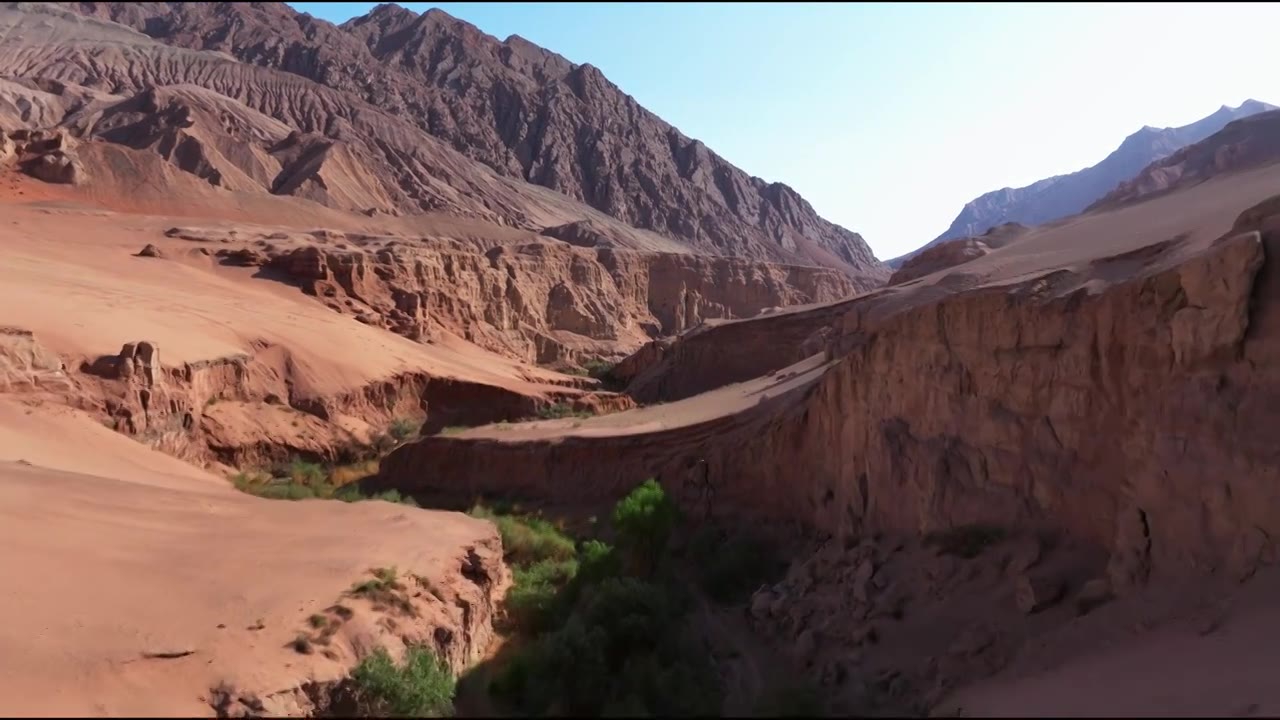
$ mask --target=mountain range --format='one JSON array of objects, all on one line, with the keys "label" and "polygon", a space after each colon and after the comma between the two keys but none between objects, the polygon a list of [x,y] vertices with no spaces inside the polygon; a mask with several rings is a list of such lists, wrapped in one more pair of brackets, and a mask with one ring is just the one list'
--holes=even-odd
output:
[{"label": "mountain range", "polygon": [[[672,239],[695,252],[832,268],[877,282],[888,275],[860,235],[823,220],[791,187],[749,175],[645,109],[590,64],[575,64],[516,35],[501,41],[435,8],[421,15],[388,3],[337,26],[278,3],[65,3],[70,10],[129,26],[167,45],[219,53],[244,63],[298,76],[360,101],[359,117],[381,115],[412,126],[501,177],[551,189],[633,227]],[[307,111],[298,115],[304,130],[333,137],[344,123]],[[270,94],[245,90],[237,98],[276,118]],[[531,225],[518,208],[498,212],[507,223]],[[423,185],[422,178],[397,178],[400,187]],[[419,201],[430,210],[447,203],[440,197]],[[401,151],[388,151],[392,165]]]},{"label": "mountain range", "polygon": [[967,203],[947,230],[925,245],[909,254],[888,261],[889,266],[897,268],[907,259],[927,248],[951,239],[980,236],[993,227],[1012,222],[1027,226],[1039,225],[1079,213],[1124,182],[1129,180],[1150,164],[1216,133],[1232,121],[1275,109],[1272,105],[1249,98],[1238,107],[1223,106],[1215,112],[1186,126],[1167,128],[1143,127],[1126,138],[1115,151],[1096,164],[1076,172],[1050,177],[1020,188],[1004,188],[987,193]]}]

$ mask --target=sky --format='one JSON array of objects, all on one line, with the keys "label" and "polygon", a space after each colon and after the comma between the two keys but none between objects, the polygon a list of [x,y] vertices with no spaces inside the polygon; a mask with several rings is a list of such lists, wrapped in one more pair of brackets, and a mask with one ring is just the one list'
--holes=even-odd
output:
[{"label": "sky", "polygon": [[[1280,106],[1280,47],[1270,35],[1280,24],[1280,5],[1267,3],[416,3],[400,3],[418,13],[435,6],[502,40],[515,33],[578,63],[591,63],[645,107],[752,175],[792,186],[825,218],[862,234],[881,260],[907,253],[943,233],[966,203],[987,191],[1022,185],[1096,164],[1141,126],[1180,126],[1251,97]],[[296,3],[292,7],[338,23],[368,11],[375,3]]]}]

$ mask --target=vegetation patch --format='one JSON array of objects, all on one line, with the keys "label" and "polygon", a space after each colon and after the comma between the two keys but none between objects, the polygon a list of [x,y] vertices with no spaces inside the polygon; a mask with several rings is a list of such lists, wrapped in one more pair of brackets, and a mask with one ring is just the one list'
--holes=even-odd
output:
[{"label": "vegetation patch", "polygon": [[599,358],[594,358],[583,362],[582,367],[588,376],[598,379],[603,380],[607,379],[615,366],[615,364]]},{"label": "vegetation patch", "polygon": [[616,548],[596,538],[575,544],[561,529],[537,516],[522,515],[510,508],[475,507],[471,514],[493,520],[501,531],[515,580],[506,602],[507,620],[522,642],[489,684],[490,696],[511,712],[523,715],[713,715],[719,713],[721,698],[718,679],[706,649],[693,643],[687,631],[692,598],[665,562],[669,535],[680,520],[676,508],[657,483],[650,480],[640,485],[614,508],[611,528],[619,539]]},{"label": "vegetation patch", "polygon": [[452,715],[456,681],[445,662],[427,648],[414,646],[407,649],[403,664],[397,665],[384,648],[380,647],[355,666],[350,677],[358,717],[447,717]]},{"label": "vegetation patch", "polygon": [[377,473],[378,461],[374,460],[327,468],[316,463],[296,459],[276,469],[274,473],[259,471],[241,472],[232,478],[234,486],[243,492],[268,499],[294,500],[317,499],[330,499],[352,502],[367,500],[380,500],[417,507],[416,500],[393,489],[369,496],[362,493],[357,484],[360,479]]},{"label": "vegetation patch", "polygon": [[407,587],[401,582],[396,567],[371,568],[373,578],[353,584],[349,595],[365,598],[370,601],[375,610],[394,609],[409,617],[417,617],[418,613],[408,596]]},{"label": "vegetation patch", "polygon": [[589,418],[593,416],[592,412],[575,410],[569,403],[556,403],[555,404],[544,406],[538,409],[537,414],[539,419]]}]

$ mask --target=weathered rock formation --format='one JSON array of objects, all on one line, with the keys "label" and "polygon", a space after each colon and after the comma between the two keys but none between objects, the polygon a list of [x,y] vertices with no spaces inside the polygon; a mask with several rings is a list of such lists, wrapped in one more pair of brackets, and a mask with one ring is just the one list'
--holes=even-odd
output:
[{"label": "weathered rock formation", "polygon": [[75,152],[76,141],[62,129],[42,129],[32,130],[22,129],[6,133],[0,130],[0,167],[14,162],[24,173],[48,183],[78,185],[85,183],[88,179],[88,173]]},{"label": "weathered rock formation", "polygon": [[906,260],[890,279],[888,285],[897,285],[958,265],[986,254],[992,249],[987,244],[976,238],[961,238],[932,246]]},{"label": "weathered rock formation", "polygon": [[574,364],[593,357],[622,358],[653,337],[682,333],[708,319],[749,317],[768,307],[832,301],[856,293],[857,287],[838,271],[684,254],[645,253],[611,248],[589,249],[531,236],[531,242],[480,247],[464,241],[435,238],[378,237],[329,231],[306,234],[235,232],[173,227],[169,235],[224,246],[215,253],[226,264],[264,267],[264,275],[293,282],[334,310],[421,342],[429,342],[448,331],[490,350],[522,361],[549,364]]}]

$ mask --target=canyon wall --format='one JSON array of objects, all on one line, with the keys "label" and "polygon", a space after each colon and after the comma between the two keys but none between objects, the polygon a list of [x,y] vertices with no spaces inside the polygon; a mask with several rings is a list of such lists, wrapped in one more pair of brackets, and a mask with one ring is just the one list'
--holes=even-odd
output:
[{"label": "canyon wall", "polygon": [[[881,528],[924,532],[970,523],[1051,522],[1081,539],[1111,549],[1115,585],[1140,581],[1152,567],[1240,570],[1274,558],[1280,526],[1280,450],[1271,431],[1280,396],[1280,274],[1275,263],[1280,237],[1268,230],[1226,237],[1199,255],[1168,268],[1135,253],[1096,262],[1099,273],[1106,263],[1149,264],[1152,269],[1096,293],[1076,274],[1062,270],[1015,286],[973,291],[887,313],[872,298],[854,304],[836,326],[830,351],[837,360],[812,384],[733,416],[690,427],[619,437],[565,437],[547,441],[506,441],[430,438],[393,452],[379,481],[409,491],[424,489],[586,498],[615,496],[645,477],[656,475],[697,512],[768,516],[799,521],[842,536]],[[710,471],[705,479],[692,461],[705,457]]]},{"label": "canyon wall", "polygon": [[438,238],[415,238],[322,231],[310,233],[260,233],[173,227],[168,235],[211,247],[224,264],[263,267],[263,275],[295,284],[333,310],[418,341],[431,342],[447,331],[485,348],[523,362],[572,364],[596,357],[621,358],[653,337],[681,333],[709,319],[747,317],[773,307],[832,301],[855,294],[860,286],[838,271],[811,267],[784,266],[732,258],[639,252],[612,248],[582,248],[551,239],[482,247],[477,243]]}]

